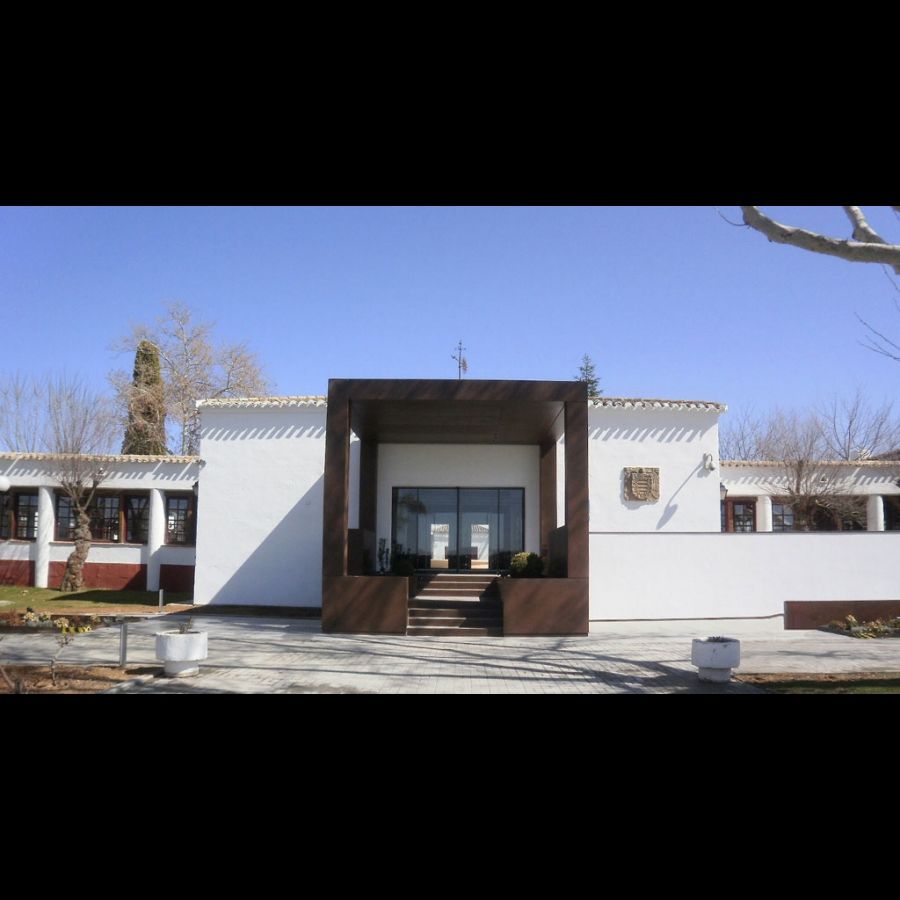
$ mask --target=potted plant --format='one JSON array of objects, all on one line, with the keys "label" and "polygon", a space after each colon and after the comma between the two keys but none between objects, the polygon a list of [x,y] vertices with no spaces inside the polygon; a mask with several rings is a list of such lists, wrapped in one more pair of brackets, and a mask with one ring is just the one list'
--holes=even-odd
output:
[{"label": "potted plant", "polygon": [[205,631],[193,630],[191,618],[179,625],[178,631],[156,632],[156,658],[164,663],[164,674],[168,677],[188,677],[199,673],[199,661],[208,658],[208,633]]},{"label": "potted plant", "polygon": [[726,682],[730,680],[732,668],[737,668],[740,664],[740,640],[721,636],[713,636],[705,639],[693,639],[692,644],[691,662],[698,668],[698,676],[700,680],[714,682]]}]

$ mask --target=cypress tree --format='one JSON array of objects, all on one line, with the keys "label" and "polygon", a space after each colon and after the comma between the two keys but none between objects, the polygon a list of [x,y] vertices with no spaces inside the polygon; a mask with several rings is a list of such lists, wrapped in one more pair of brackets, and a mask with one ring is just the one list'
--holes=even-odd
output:
[{"label": "cypress tree", "polygon": [[122,454],[149,455],[167,455],[165,420],[165,399],[158,348],[152,341],[142,340],[137,348],[128,406],[128,422],[122,449]]},{"label": "cypress tree", "polygon": [[602,391],[599,387],[599,379],[596,374],[594,362],[589,355],[585,354],[578,372],[574,377],[574,380],[586,383],[588,396],[593,397],[601,395]]}]

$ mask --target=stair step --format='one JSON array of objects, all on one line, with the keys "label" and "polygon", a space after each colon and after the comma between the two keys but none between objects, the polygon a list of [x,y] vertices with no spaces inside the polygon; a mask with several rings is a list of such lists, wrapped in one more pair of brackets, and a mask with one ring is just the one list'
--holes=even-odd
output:
[{"label": "stair step", "polygon": [[503,637],[502,627],[444,627],[422,626],[413,626],[407,628],[407,635],[412,636],[466,637]]},{"label": "stair step", "polygon": [[475,621],[493,620],[502,621],[502,612],[499,608],[470,610],[455,608],[438,609],[430,608],[417,608],[411,607],[408,612],[408,619],[425,617],[426,618],[464,619]]},{"label": "stair step", "polygon": [[502,629],[502,621],[496,617],[475,617],[471,618],[463,617],[450,617],[413,616],[409,618],[408,628],[429,627],[451,628],[455,629],[464,628],[493,628]]},{"label": "stair step", "polygon": [[498,608],[468,610],[460,608],[437,608],[409,607],[408,614],[410,621],[414,618],[420,617],[437,618],[455,618],[477,620],[491,619],[502,620],[502,611]]},{"label": "stair step", "polygon": [[481,584],[475,584],[464,582],[430,582],[418,585],[418,590],[442,590],[440,591],[452,590],[468,592],[484,592],[492,589],[496,589],[491,583]]},{"label": "stair step", "polygon": [[480,609],[501,610],[501,605],[499,599],[492,599],[480,600],[475,598],[457,597],[423,597],[421,595],[408,601],[408,608],[435,609],[456,609],[475,610]]}]

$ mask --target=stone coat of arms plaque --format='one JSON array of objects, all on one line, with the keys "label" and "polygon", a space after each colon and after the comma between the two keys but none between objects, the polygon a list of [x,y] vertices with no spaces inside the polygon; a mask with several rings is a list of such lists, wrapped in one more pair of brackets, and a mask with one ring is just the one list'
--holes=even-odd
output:
[{"label": "stone coat of arms plaque", "polygon": [[659,468],[651,467],[625,467],[624,472],[624,487],[626,500],[641,501],[658,501],[660,496],[659,477]]}]

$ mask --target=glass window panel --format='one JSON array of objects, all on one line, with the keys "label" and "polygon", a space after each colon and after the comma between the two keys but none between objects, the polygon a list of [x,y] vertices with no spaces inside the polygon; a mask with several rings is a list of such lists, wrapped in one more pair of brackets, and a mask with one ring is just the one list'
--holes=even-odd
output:
[{"label": "glass window panel", "polygon": [[498,547],[496,556],[492,563],[492,568],[501,569],[508,569],[513,555],[524,550],[524,489],[518,488],[506,488],[498,490]]},{"label": "glass window panel", "polygon": [[457,524],[457,490],[452,488],[419,488],[418,493],[418,527],[417,531],[418,553],[418,568],[441,569],[459,569]]},{"label": "glass window panel", "polygon": [[12,513],[9,493],[0,493],[0,540],[4,540],[9,538],[11,534],[11,523],[10,518]]},{"label": "glass window panel", "polygon": [[62,541],[73,540],[76,523],[76,515],[70,498],[66,496],[60,495],[57,498],[57,539]]},{"label": "glass window panel", "polygon": [[130,543],[147,543],[149,526],[149,497],[145,495],[130,495],[125,497],[126,531],[126,541]]},{"label": "glass window panel", "polygon": [[37,514],[38,499],[37,494],[19,494],[15,496],[16,512],[16,524],[15,533],[17,538],[21,540],[36,540],[37,522]]},{"label": "glass window panel", "polygon": [[194,543],[192,505],[192,498],[187,496],[168,495],[166,499],[166,517],[167,543],[174,544],[190,544]]},{"label": "glass window panel", "polygon": [[119,540],[119,496],[100,495],[95,497],[90,513],[90,521],[91,535],[94,540],[115,542]]}]

